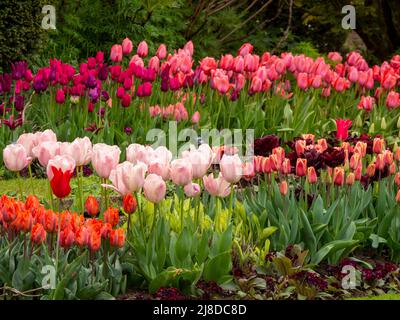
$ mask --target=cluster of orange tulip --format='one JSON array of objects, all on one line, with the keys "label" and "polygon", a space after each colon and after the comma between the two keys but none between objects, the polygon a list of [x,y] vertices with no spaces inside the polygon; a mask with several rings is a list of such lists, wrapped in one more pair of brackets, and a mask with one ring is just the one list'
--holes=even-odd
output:
[{"label": "cluster of orange tulip", "polygon": [[28,196],[24,202],[3,195],[0,199],[0,234],[8,237],[10,241],[23,234],[25,240],[28,234],[32,249],[36,246],[46,244],[50,252],[58,245],[63,248],[68,249],[75,245],[82,249],[88,248],[92,253],[98,251],[101,247],[102,243],[109,243],[112,247],[119,248],[124,246],[125,240],[125,231],[121,228],[116,228],[119,220],[119,213],[118,209],[110,207],[103,214],[103,219],[99,219],[95,218],[99,211],[99,207],[96,199],[90,196],[86,202],[86,210],[94,217],[88,218],[68,211],[58,212],[45,208],[39,201],[37,197],[32,195]]}]

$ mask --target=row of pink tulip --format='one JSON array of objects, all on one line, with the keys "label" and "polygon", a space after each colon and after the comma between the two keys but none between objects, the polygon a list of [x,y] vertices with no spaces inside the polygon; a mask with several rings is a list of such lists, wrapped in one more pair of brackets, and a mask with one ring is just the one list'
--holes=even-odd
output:
[{"label": "row of pink tulip", "polygon": [[[92,145],[88,137],[77,138],[72,142],[59,142],[54,132],[49,129],[43,132],[29,133],[22,134],[15,144],[8,145],[3,151],[4,162],[6,167],[11,171],[18,172],[29,166],[33,159],[37,159],[41,166],[45,168],[49,180],[59,179],[58,174],[60,170],[61,180],[57,180],[60,185],[66,182],[62,180],[63,173],[71,175],[74,169],[91,163],[98,176],[105,181],[109,180],[111,184],[103,183],[103,187],[111,188],[123,196],[144,190],[145,197],[152,202],[158,203],[165,197],[166,189],[166,181],[171,180],[175,185],[183,187],[185,194],[189,197],[196,197],[201,191],[198,183],[201,178],[205,188],[212,196],[226,197],[230,192],[230,185],[239,181],[244,176],[254,174],[253,163],[243,163],[233,148],[211,148],[207,143],[183,152],[180,158],[174,159],[172,154],[167,148],[162,146],[155,148],[138,144],[132,144],[126,148],[126,161],[120,163],[121,149],[117,146],[112,146],[101,143]],[[218,163],[221,171],[216,179],[213,174],[207,175],[212,163]],[[62,189],[58,194],[70,194]]]}]

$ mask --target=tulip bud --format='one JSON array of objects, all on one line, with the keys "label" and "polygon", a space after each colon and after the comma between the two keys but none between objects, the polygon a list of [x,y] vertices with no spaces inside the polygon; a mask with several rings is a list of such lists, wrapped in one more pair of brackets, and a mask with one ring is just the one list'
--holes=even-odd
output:
[{"label": "tulip bud", "polygon": [[279,189],[281,194],[281,195],[286,196],[288,192],[288,186],[286,180],[285,180],[281,182],[280,185]]},{"label": "tulip bud", "polygon": [[400,202],[400,190],[399,190],[396,195],[396,198],[395,198],[398,203]]},{"label": "tulip bud", "polygon": [[348,174],[346,178],[346,184],[349,185],[353,185],[355,181],[355,174],[351,172],[351,173]]},{"label": "tulip bud", "polygon": [[386,122],[384,117],[382,117],[381,122],[381,128],[382,130],[386,130],[387,126]]},{"label": "tulip bud", "polygon": [[317,182],[317,177],[315,169],[312,165],[311,167],[308,167],[307,172],[307,181],[311,184],[313,184]]},{"label": "tulip bud", "polygon": [[369,177],[371,177],[375,175],[375,172],[376,168],[374,163],[372,163],[367,167],[366,172]]},{"label": "tulip bud", "polygon": [[374,128],[375,124],[373,122],[370,126],[369,131],[370,134],[373,134],[374,132]]},{"label": "tulip bud", "polygon": [[134,213],[136,211],[137,207],[137,201],[135,197],[131,194],[126,194],[123,198],[123,206],[125,213],[130,214]]},{"label": "tulip bud", "polygon": [[355,126],[361,128],[363,126],[363,122],[361,117],[359,113],[359,116],[358,114],[355,120]]},{"label": "tulip bud", "polygon": [[397,122],[397,128],[400,129],[400,117],[399,115]]}]

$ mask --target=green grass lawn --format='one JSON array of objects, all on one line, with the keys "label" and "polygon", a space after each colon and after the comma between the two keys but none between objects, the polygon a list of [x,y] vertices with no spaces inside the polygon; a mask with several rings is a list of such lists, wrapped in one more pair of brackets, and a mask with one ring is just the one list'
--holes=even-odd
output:
[{"label": "green grass lawn", "polygon": [[[32,181],[28,178],[22,180],[21,186],[24,197],[34,193],[42,202],[47,202],[49,198],[49,181],[46,179],[32,179]],[[100,182],[99,177],[93,176],[83,178],[83,196],[85,200],[88,195],[93,195],[100,198],[101,193],[100,186]],[[20,198],[19,183],[18,179],[14,179],[0,180],[0,195],[5,194],[16,198]],[[76,178],[71,178],[71,193],[67,199],[75,200],[78,199],[78,182]],[[118,196],[118,194],[111,190],[108,191],[109,196]]]}]

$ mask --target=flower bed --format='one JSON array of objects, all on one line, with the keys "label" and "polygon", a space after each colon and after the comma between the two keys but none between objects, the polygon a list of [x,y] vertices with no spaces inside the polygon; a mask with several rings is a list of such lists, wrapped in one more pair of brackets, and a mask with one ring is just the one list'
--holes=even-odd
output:
[{"label": "flower bed", "polygon": [[[0,292],[6,298],[85,299],[125,298],[131,296],[161,299],[211,298],[290,299],[294,298],[323,299],[398,292],[400,249],[400,171],[400,150],[397,145],[399,95],[396,91],[400,65],[398,56],[371,69],[362,56],[354,52],[348,54],[344,62],[338,53],[330,53],[327,60],[286,53],[277,56],[266,53],[258,57],[250,44],[242,45],[236,57],[224,54],[219,61],[209,56],[194,64],[192,43],[168,55],[164,45],[149,60],[146,42],[142,42],[133,56],[131,40],[125,39],[123,44],[112,46],[108,62],[101,52],[80,65],[79,70],[56,59],[33,74],[24,62],[15,63],[11,73],[0,76],[2,154],[5,178],[15,177],[18,187],[0,198]],[[186,126],[192,129],[254,129],[255,141],[210,144],[197,134],[188,142],[170,135]],[[166,137],[150,129],[166,129],[169,147],[147,145],[149,137]],[[46,178],[47,194],[35,197],[34,180]]]}]

